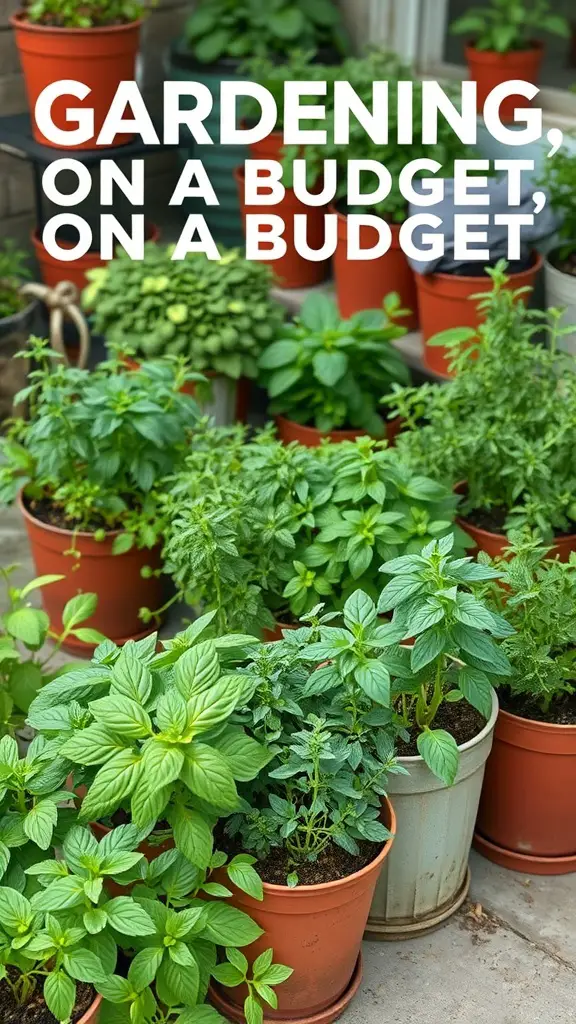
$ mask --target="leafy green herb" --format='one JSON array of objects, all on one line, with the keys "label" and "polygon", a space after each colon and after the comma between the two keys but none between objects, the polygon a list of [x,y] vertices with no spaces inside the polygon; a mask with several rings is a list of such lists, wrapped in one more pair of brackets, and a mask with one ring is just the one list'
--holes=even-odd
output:
[{"label": "leafy green herb", "polygon": [[493,51],[504,54],[515,51],[533,49],[535,34],[543,31],[568,38],[570,34],[567,18],[552,12],[550,0],[491,0],[485,7],[472,7],[462,16],[454,21],[451,26],[451,33],[474,37],[476,49],[483,51]]},{"label": "leafy green herb", "polygon": [[7,239],[0,248],[0,320],[12,316],[23,308],[26,302],[19,294],[19,289],[23,282],[31,276],[30,272],[26,264],[27,254],[23,251],[19,250],[12,241]]},{"label": "leafy green herb", "polygon": [[382,395],[390,390],[392,383],[408,383],[409,374],[400,354],[391,343],[404,334],[405,329],[395,324],[393,319],[406,315],[396,294],[388,295],[382,310],[369,310],[358,313],[348,320],[341,320],[335,301],[326,295],[316,294],[308,297],[294,322],[285,324],[274,342],[264,350],[260,358],[261,379],[271,400],[271,412],[282,414],[299,423],[310,424],[327,433],[338,428],[357,427],[377,436],[384,434],[384,424],[378,412],[378,402]]},{"label": "leafy green herb", "polygon": [[[66,28],[85,28],[111,26],[130,23],[140,19],[146,14],[146,2],[138,0],[90,0],[80,3],[75,0],[33,0],[26,8],[26,19],[34,23]],[[155,5],[153,0],[151,6]]]}]

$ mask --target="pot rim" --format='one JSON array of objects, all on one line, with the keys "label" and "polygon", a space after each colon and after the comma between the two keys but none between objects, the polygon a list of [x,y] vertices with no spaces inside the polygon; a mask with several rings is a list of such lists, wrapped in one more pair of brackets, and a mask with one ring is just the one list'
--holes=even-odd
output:
[{"label": "pot rim", "polygon": [[289,894],[297,898],[334,890],[345,887],[351,882],[355,882],[370,872],[377,865],[382,863],[390,851],[397,829],[397,821],[395,812],[389,797],[385,795],[382,799],[386,804],[389,814],[389,829],[394,835],[385,842],[378,855],[361,869],[342,878],[329,882],[310,885],[299,885],[294,888],[284,885],[263,882],[264,893],[276,896],[284,894]]},{"label": "pot rim", "polygon": [[[492,711],[490,717],[481,731],[470,740],[458,746],[458,751],[462,753],[478,745],[492,732],[495,727],[500,710],[497,694],[493,686],[492,688]],[[399,756],[397,760],[403,764],[412,765],[425,762],[421,755],[408,755],[406,756]]]},{"label": "pot rim", "polygon": [[101,1005],[103,997],[99,994],[95,993],[96,997],[83,1015],[78,1021],[77,1024],[86,1024],[90,1017],[97,1019],[97,1015]]},{"label": "pot rim", "polygon": [[499,715],[505,720],[512,722],[517,721],[530,727],[535,731],[552,732],[556,731],[560,734],[566,735],[570,733],[576,734],[576,723],[572,725],[563,725],[555,723],[543,722],[535,719],[531,719],[500,708]]},{"label": "pot rim", "polygon": [[500,60],[504,60],[508,57],[523,56],[537,52],[542,53],[544,49],[544,42],[535,39],[531,41],[531,46],[525,49],[508,51],[504,53],[494,50],[478,50],[473,40],[470,40],[466,45],[466,53],[471,52],[475,55],[480,55],[492,58],[497,56]]},{"label": "pot rim", "polygon": [[[25,488],[23,487],[18,494],[17,499],[17,504],[21,513],[25,519],[36,525],[41,529],[54,535],[68,538],[74,536],[77,538],[94,539],[94,532],[69,530],[46,523],[32,515],[28,510],[24,504],[23,495]],[[113,538],[127,531],[120,529],[112,531],[105,531],[106,535],[106,539]]]},{"label": "pot rim", "polygon": [[[417,282],[424,281],[428,281],[435,278],[444,282],[449,281],[456,281],[470,284],[474,282],[479,284],[483,281],[489,281],[489,278],[455,274],[435,271],[430,274],[422,274],[417,271],[414,271]],[[531,251],[531,255],[535,257],[535,262],[530,266],[521,271],[507,274],[511,281],[516,281],[520,278],[530,274],[535,275],[540,272],[544,264],[544,256],[535,247]]]},{"label": "pot rim", "polygon": [[564,278],[573,278],[575,283],[575,290],[576,288],[576,277],[563,271],[552,262],[550,257],[557,253],[566,246],[572,246],[576,253],[576,239],[572,239],[556,245],[547,252],[544,258],[544,266],[547,271],[556,273],[560,275]]},{"label": "pot rim", "polygon": [[38,300],[34,298],[31,298],[29,304],[16,312],[7,317],[0,318],[0,327],[10,326],[32,312],[32,310],[38,306]]},{"label": "pot rim", "polygon": [[[482,538],[486,538],[493,539],[507,543],[507,535],[493,532],[477,526],[462,515],[458,515],[454,521],[466,530],[472,530],[476,534]],[[553,539],[551,546],[554,547],[564,542],[576,542],[576,533],[562,535]],[[465,495],[467,485],[467,481],[461,481],[454,486],[454,492],[459,495]]]},{"label": "pot rim", "polygon": [[16,29],[50,35],[54,34],[63,36],[70,35],[102,35],[115,34],[142,26],[143,18],[120,25],[101,26],[88,28],[76,27],[64,27],[44,25],[27,20],[26,11],[22,9],[15,12],[10,18],[10,24]]},{"label": "pot rim", "polygon": [[[314,426],[301,424],[281,414],[277,414],[274,420],[290,424],[301,430],[307,431],[311,431],[323,438],[328,440],[334,435],[348,435],[353,434],[359,437],[371,437],[377,441],[388,441],[387,433],[388,427],[401,422],[402,417],[398,416],[391,420],[381,418],[385,429],[382,437],[375,437],[361,428],[342,429],[338,428],[327,433],[321,431]],[[337,440],[332,443],[338,443]]]}]

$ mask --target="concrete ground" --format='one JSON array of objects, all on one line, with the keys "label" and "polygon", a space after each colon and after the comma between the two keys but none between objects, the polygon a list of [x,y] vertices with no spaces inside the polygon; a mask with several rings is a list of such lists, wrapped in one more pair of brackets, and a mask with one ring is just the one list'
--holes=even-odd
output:
[{"label": "concrete ground", "polygon": [[[473,852],[471,860],[472,876],[471,901],[438,932],[420,939],[387,943],[368,942],[364,946],[364,977],[358,997],[341,1019],[346,1024],[576,1024],[576,874],[549,878],[522,875],[496,867]],[[2,509],[0,513],[0,565],[21,564],[13,583],[22,585],[35,574],[18,511]],[[4,593],[0,591],[0,612],[5,608]]]}]

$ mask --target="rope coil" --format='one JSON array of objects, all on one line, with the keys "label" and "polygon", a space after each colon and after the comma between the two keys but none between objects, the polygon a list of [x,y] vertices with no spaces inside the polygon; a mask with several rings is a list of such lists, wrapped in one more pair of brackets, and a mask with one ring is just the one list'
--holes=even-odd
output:
[{"label": "rope coil", "polygon": [[39,300],[45,304],[49,314],[49,336],[51,345],[69,366],[70,360],[67,353],[63,335],[64,322],[67,319],[75,325],[79,338],[79,353],[75,365],[82,369],[87,366],[90,350],[90,333],[84,316],[79,306],[80,296],[78,288],[71,281],[61,281],[53,288],[40,284],[30,283],[23,285],[20,289],[20,295]]}]

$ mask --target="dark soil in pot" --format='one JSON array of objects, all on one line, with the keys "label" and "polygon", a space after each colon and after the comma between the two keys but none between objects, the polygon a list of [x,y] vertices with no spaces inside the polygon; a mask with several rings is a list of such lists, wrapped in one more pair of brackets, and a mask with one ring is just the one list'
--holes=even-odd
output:
[{"label": "dark soil in pot", "polygon": [[[483,730],[486,724],[486,719],[474,708],[464,700],[455,703],[443,702],[436,716],[432,728],[437,729],[444,729],[452,734],[459,746],[472,740]],[[397,755],[402,757],[413,756],[418,756],[419,752],[417,746],[417,733],[407,742],[398,739],[397,748]]]},{"label": "dark soil in pot", "polygon": [[525,719],[548,724],[564,726],[576,726],[576,694],[565,694],[562,698],[555,700],[548,710],[544,711],[526,695],[513,696],[503,690],[498,693],[500,707],[511,714]]},{"label": "dark soil in pot", "polygon": [[[507,508],[500,507],[496,507],[490,510],[482,509],[474,509],[462,515],[462,518],[473,526],[506,537],[506,532],[505,523],[509,513]],[[567,531],[555,531],[554,537],[571,537],[576,530],[576,525]]]},{"label": "dark soil in pot", "polygon": [[[47,496],[40,499],[30,499],[25,495],[23,495],[24,504],[28,512],[37,520],[47,525],[70,531],[74,530],[76,524],[65,516],[64,510],[56,505]],[[90,532],[100,529],[104,529],[108,532],[122,527],[118,526],[114,527],[106,524],[102,518],[95,515],[88,525],[83,526],[83,531]]]},{"label": "dark soil in pot", "polygon": [[549,262],[558,270],[562,273],[576,277],[576,248],[572,251],[566,252],[566,247],[564,246],[556,249],[548,255]]},{"label": "dark soil in pot", "polygon": [[[15,1002],[11,991],[5,981],[0,981],[0,1021],[4,1024],[57,1024],[57,1020],[48,1009],[43,998],[41,987],[35,992],[25,1007],[18,1006]],[[91,985],[84,983],[77,983],[77,997],[76,1006],[71,1019],[73,1024],[77,1024],[88,1010],[96,998],[95,993]]]}]

